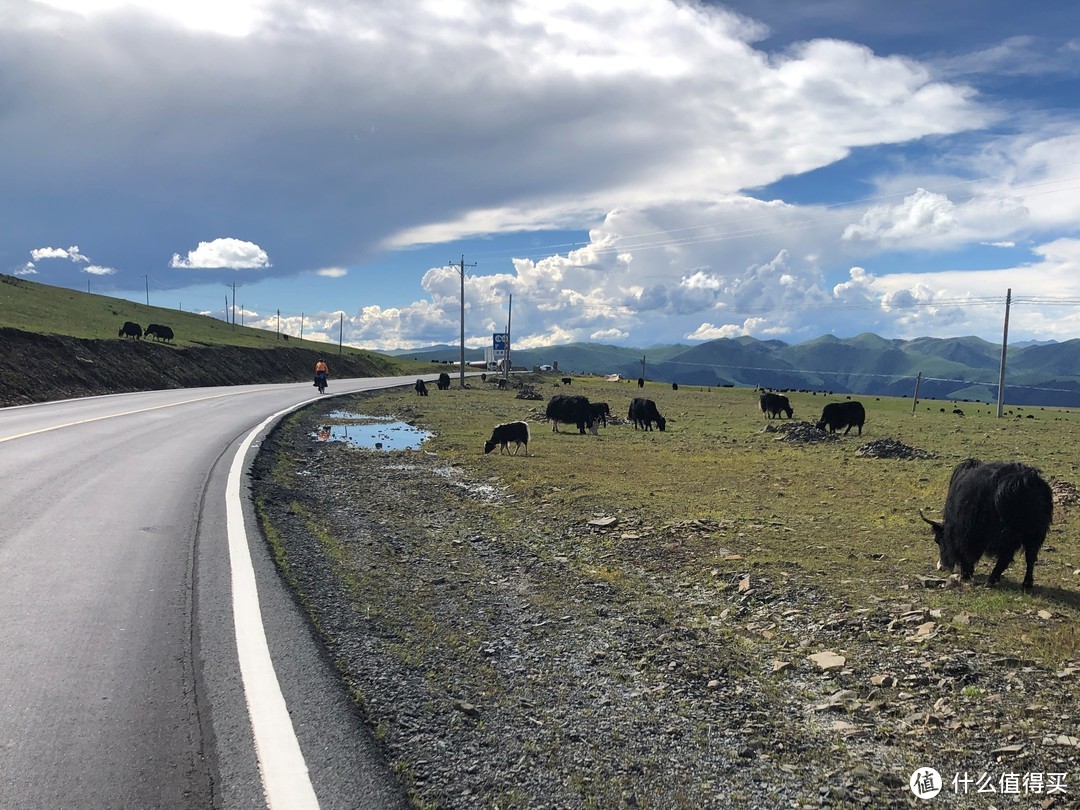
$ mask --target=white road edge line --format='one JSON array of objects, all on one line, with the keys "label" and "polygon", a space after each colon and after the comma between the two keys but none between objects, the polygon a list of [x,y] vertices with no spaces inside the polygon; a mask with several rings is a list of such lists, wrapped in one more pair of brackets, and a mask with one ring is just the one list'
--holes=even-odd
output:
[{"label": "white road edge line", "polygon": [[258,435],[270,422],[308,403],[304,402],[269,416],[242,441],[231,464],[226,490],[226,513],[233,599],[233,612],[240,671],[250,718],[267,807],[288,810],[313,810],[320,807],[273,665],[266,638],[244,522],[241,495],[245,456]]}]

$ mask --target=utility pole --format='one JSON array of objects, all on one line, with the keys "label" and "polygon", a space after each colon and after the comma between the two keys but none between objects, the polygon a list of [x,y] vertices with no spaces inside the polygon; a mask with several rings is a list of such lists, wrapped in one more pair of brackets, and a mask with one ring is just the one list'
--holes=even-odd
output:
[{"label": "utility pole", "polygon": [[279,307],[276,311],[276,325],[277,339],[281,340],[280,339],[280,310]]},{"label": "utility pole", "polygon": [[229,323],[229,302],[227,293],[224,297],[225,299],[225,303],[223,311],[225,318],[226,323]]},{"label": "utility pole", "polygon": [[912,414],[915,414],[916,405],[918,404],[918,397],[921,380],[921,370],[917,376],[913,397],[913,401]]},{"label": "utility pole", "polygon": [[343,351],[343,311],[339,313],[339,356]]},{"label": "utility pole", "polygon": [[1007,291],[1004,321],[1003,334],[999,380],[999,385],[997,409],[997,418],[1001,418],[1003,414],[1005,382],[1006,362],[1008,330],[1011,299],[1011,287]]},{"label": "utility pole", "polygon": [[504,361],[504,379],[508,379],[511,363],[510,356],[511,340],[511,336],[512,298],[512,293],[509,297],[508,313],[507,328],[506,333],[507,337],[506,348],[506,353]]},{"label": "utility pole", "polygon": [[146,290],[146,300],[147,306],[149,306],[149,302],[148,279],[148,275],[144,275],[145,284]]},{"label": "utility pole", "polygon": [[641,379],[644,380],[645,376],[646,356],[643,355],[641,362],[641,368],[642,366],[641,375]]},{"label": "utility pole", "polygon": [[303,340],[304,322],[304,313],[302,312],[301,317],[300,334],[300,338],[301,342]]},{"label": "utility pole", "polygon": [[236,309],[235,294],[236,284],[234,281],[231,285],[232,289],[232,319],[231,317],[232,326],[235,330],[236,320]]},{"label": "utility pole", "polygon": [[460,356],[459,387],[463,389],[465,386],[465,348],[464,339],[465,329],[464,324],[465,302],[465,273],[466,267],[476,267],[475,263],[468,265],[464,264],[464,256],[462,256],[459,264],[448,263],[448,266],[455,267],[458,271],[460,275]]}]

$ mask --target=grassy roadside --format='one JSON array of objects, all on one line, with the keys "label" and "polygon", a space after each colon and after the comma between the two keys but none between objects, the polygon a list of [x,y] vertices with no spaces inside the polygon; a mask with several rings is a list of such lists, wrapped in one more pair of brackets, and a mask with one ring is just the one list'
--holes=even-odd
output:
[{"label": "grassy roadside", "polygon": [[[1055,741],[1076,726],[1080,550],[1071,504],[1061,504],[1035,574],[1035,594],[1023,595],[1015,563],[1000,588],[927,589],[922,578],[936,576],[934,546],[917,510],[939,514],[951,469],[961,457],[1016,458],[1040,467],[1049,480],[1074,482],[1080,414],[1031,408],[996,421],[990,407],[933,402],[868,399],[865,435],[821,444],[793,444],[768,431],[750,390],[646,387],[669,423],[665,434],[612,425],[595,436],[560,433],[534,422],[530,456],[482,455],[482,445],[496,422],[535,418],[545,405],[485,387],[416,397],[410,390],[335,402],[335,408],[404,419],[436,433],[423,449],[471,487],[491,487],[492,498],[460,500],[451,487],[434,489],[393,471],[421,460],[406,452],[372,480],[370,466],[351,471],[348,451],[313,459],[308,446],[282,446],[277,454],[282,483],[295,488],[297,479],[333,483],[343,519],[317,528],[294,507],[326,568],[313,574],[340,582],[349,594],[345,615],[365,615],[367,633],[400,682],[419,672],[422,707],[454,747],[466,748],[474,734],[513,725],[520,696],[561,715],[552,732],[539,708],[523,721],[530,734],[523,755],[559,768],[587,805],[616,806],[644,784],[655,786],[644,806],[662,806],[662,784],[697,798],[711,791],[670,768],[716,746],[717,736],[768,784],[791,783],[810,807],[820,783],[877,801],[888,794],[861,793],[860,761],[907,775],[931,752],[959,766],[1001,760],[994,750],[1018,748],[1016,767],[1068,768],[1077,755]],[[394,708],[379,702],[380,683],[351,683],[391,748],[418,804],[439,802],[422,773],[434,767],[431,756],[410,750]],[[635,695],[650,696],[633,730],[617,725],[598,743],[584,731],[557,731],[575,718],[596,724]],[[604,749],[624,746],[651,728],[661,746],[632,764],[639,772],[605,768]],[[636,387],[575,378],[571,389],[624,414]],[[885,436],[939,455],[915,461],[858,457],[857,447]],[[322,628],[338,647],[343,673],[362,673],[366,664],[349,629]],[[573,676],[598,689],[601,697],[562,708],[569,684],[558,673],[571,660]],[[807,660],[826,648],[846,657],[844,670],[822,675]],[[507,645],[533,655],[526,681],[500,658]],[[498,794],[500,806],[529,806],[523,775]],[[795,393],[795,417],[813,420],[826,400]],[[478,721],[459,707],[470,699],[484,706]],[[596,764],[568,767],[584,746]],[[663,755],[665,738],[681,741],[675,752]],[[539,382],[545,397],[567,389]],[[530,620],[500,623],[498,613]],[[859,785],[842,784],[853,772]]]},{"label": "grassy roadside", "polygon": [[[475,476],[507,488],[522,507],[573,521],[603,514],[630,516],[656,530],[673,523],[702,520],[714,528],[651,564],[689,577],[708,578],[716,568],[734,573],[744,568],[788,568],[818,586],[836,590],[854,602],[885,589],[917,586],[920,576],[934,576],[935,545],[917,513],[939,515],[951,470],[961,458],[1017,459],[1041,468],[1047,480],[1080,483],[1080,412],[1061,409],[1009,409],[1013,416],[998,420],[989,405],[959,403],[966,415],[953,415],[954,403],[921,401],[913,414],[910,399],[865,399],[868,415],[862,438],[853,432],[841,441],[810,445],[778,440],[784,434],[767,432],[753,392],[743,389],[668,389],[645,388],[669,421],[666,433],[634,431],[628,424],[601,429],[599,437],[553,432],[542,422],[533,424],[529,458],[482,455],[482,445],[496,422],[536,418],[545,403],[514,399],[512,392],[450,391],[424,400],[400,391],[364,403],[364,407],[384,415],[404,415],[436,433],[428,448]],[[1063,609],[1077,619],[1080,606],[1080,538],[1072,504],[1060,504],[1036,573],[1036,593],[1030,599],[1014,587],[1020,578],[1012,566],[1000,591],[928,593],[945,608],[972,602],[987,609]],[[613,413],[621,416],[638,390],[624,384],[576,378],[571,391],[611,404]],[[884,436],[938,455],[934,460],[858,458],[856,448]],[[827,397],[792,394],[796,419],[815,420]],[[1034,651],[1050,659],[1076,657],[1080,651],[1067,637]],[[1017,641],[1031,630],[1021,622],[1003,622],[1001,642]],[[594,549],[577,549],[578,558],[600,558],[612,536],[604,533]],[[547,396],[564,388],[545,386]]]}]

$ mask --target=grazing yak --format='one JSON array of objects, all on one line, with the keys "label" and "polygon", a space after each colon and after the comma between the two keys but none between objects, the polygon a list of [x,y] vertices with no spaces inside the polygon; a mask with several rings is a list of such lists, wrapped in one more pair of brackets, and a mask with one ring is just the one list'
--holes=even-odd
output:
[{"label": "grazing yak", "polygon": [[447,372],[441,372],[438,378],[437,385],[438,390],[448,390],[451,385],[451,378]]},{"label": "grazing yak", "polygon": [[771,393],[763,393],[759,400],[759,406],[761,411],[765,414],[767,418],[779,418],[783,411],[789,419],[793,417],[793,409],[787,396]]},{"label": "grazing yak", "polygon": [[415,383],[414,388],[416,392],[419,396],[428,396],[427,388],[424,380],[418,378]]},{"label": "grazing yak", "polygon": [[865,410],[862,404],[856,401],[828,403],[824,408],[821,417],[815,426],[821,431],[827,427],[830,433],[834,433],[841,428],[845,428],[844,435],[848,433],[852,427],[857,427],[859,437],[865,421]]},{"label": "grazing yak", "polygon": [[580,434],[584,434],[587,427],[595,435],[597,431],[593,419],[591,405],[586,397],[580,396],[556,395],[548,402],[545,415],[547,420],[552,422],[554,432],[558,432],[558,423],[575,424],[578,428]]},{"label": "grazing yak", "polygon": [[498,425],[494,428],[490,439],[485,442],[484,450],[485,454],[489,453],[498,445],[501,453],[505,452],[509,454],[508,446],[511,441],[515,443],[514,456],[523,444],[525,449],[525,455],[529,456],[528,445],[530,437],[528,424],[522,420]]},{"label": "grazing yak", "polygon": [[650,399],[642,398],[634,398],[631,403],[628,413],[628,420],[633,423],[635,429],[651,430],[654,422],[661,432],[665,431],[666,425],[666,419],[659,414],[655,402]]},{"label": "grazing yak", "polygon": [[118,337],[133,337],[137,339],[141,338],[143,334],[143,330],[139,324],[134,322],[125,322],[120,328],[118,332]]},{"label": "grazing yak", "polygon": [[921,518],[930,525],[939,550],[938,569],[951,571],[959,565],[961,580],[971,580],[976,562],[983,556],[997,560],[986,585],[997,583],[1019,549],[1024,548],[1026,568],[1022,588],[1030,593],[1033,586],[1033,568],[1053,518],[1053,498],[1051,488],[1036,469],[1018,462],[998,462],[984,463],[976,459],[966,459],[954,469],[948,488],[941,522],[930,520],[920,513]]},{"label": "grazing yak", "polygon": [[590,403],[590,409],[593,422],[606,427],[608,419],[611,415],[608,403]]},{"label": "grazing yak", "polygon": [[173,339],[174,335],[173,330],[167,326],[156,324],[150,324],[145,331],[145,335],[148,339],[152,334],[156,340],[163,340],[168,341]]}]

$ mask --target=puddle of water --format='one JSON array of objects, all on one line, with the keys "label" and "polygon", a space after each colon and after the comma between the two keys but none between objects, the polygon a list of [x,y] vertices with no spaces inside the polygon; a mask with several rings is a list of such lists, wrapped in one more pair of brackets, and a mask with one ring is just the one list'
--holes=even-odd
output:
[{"label": "puddle of water", "polygon": [[424,441],[429,438],[432,434],[395,418],[376,416],[339,411],[333,411],[327,417],[337,420],[343,420],[335,424],[322,425],[311,436],[316,442],[345,442],[354,447],[387,451],[394,450],[419,449]]}]

